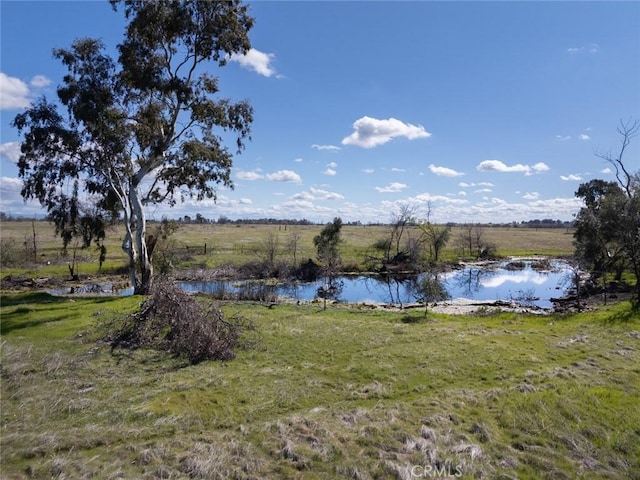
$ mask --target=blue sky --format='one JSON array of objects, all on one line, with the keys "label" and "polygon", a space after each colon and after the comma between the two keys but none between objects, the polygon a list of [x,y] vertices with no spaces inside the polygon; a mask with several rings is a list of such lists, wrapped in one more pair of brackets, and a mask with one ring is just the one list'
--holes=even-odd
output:
[{"label": "blue sky", "polygon": [[[431,219],[440,222],[508,222],[547,218],[569,220],[581,205],[573,195],[580,184],[594,178],[616,179],[596,153],[618,151],[620,139],[616,129],[621,119],[640,118],[640,2],[356,2],[261,1],[249,3],[257,24],[251,32],[253,50],[245,58],[235,58],[224,69],[211,69],[220,79],[221,94],[236,100],[249,99],[256,110],[251,139],[243,153],[235,158],[232,173],[235,189],[219,189],[218,201],[149,208],[151,218],[203,215],[208,218],[302,218],[324,222],[339,216],[345,221],[385,222],[401,204],[411,204],[422,217],[431,209]],[[45,2],[1,0],[0,106],[1,110],[0,167],[0,210],[11,215],[42,213],[38,205],[22,202],[16,165],[19,138],[9,123],[31,100],[43,94],[52,99],[65,71],[51,53],[53,48],[68,47],[76,37],[97,37],[113,48],[122,37],[124,23],[120,12],[114,14],[107,1]],[[625,154],[625,162],[633,171],[640,169],[640,141],[638,137]]]}]

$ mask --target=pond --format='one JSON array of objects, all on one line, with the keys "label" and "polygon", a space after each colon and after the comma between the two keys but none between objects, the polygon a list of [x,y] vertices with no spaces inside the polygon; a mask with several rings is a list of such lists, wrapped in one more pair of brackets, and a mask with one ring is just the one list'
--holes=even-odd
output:
[{"label": "pond", "polygon": [[[469,264],[450,272],[439,274],[436,280],[448,299],[462,298],[485,301],[489,300],[514,302],[546,309],[553,306],[551,299],[563,296],[567,288],[571,270],[568,265],[559,261],[542,262],[526,260],[495,263]],[[233,282],[222,280],[195,282],[179,282],[180,287],[189,292],[207,293],[221,299],[238,297],[257,300],[276,296],[282,298],[303,301],[324,298],[351,303],[378,303],[404,305],[417,302],[423,298],[420,286],[426,275],[411,275],[341,276],[328,283],[327,279],[306,283],[298,282],[269,285],[248,281]],[[437,299],[432,295],[428,297],[431,301]]]}]

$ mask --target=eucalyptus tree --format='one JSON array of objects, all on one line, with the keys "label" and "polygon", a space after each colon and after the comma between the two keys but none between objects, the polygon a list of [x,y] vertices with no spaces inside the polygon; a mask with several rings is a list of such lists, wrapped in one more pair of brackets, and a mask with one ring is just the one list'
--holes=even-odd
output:
[{"label": "eucalyptus tree", "polygon": [[[629,268],[636,279],[635,300],[640,302],[640,171],[634,171],[629,168],[630,163],[623,157],[628,150],[631,140],[640,134],[640,121],[629,121],[620,123],[618,130],[621,139],[620,150],[616,153],[607,153],[597,154],[614,168],[617,182],[611,182],[595,179],[581,185],[576,192],[576,196],[583,199],[584,205],[576,216],[575,244],[577,257],[586,263],[596,276],[604,274],[613,269],[617,269],[619,277],[623,268]],[[637,161],[631,163],[637,165]]]},{"label": "eucalyptus tree", "polygon": [[[249,135],[254,111],[247,100],[235,102],[220,96],[217,78],[208,72],[225,65],[232,54],[245,54],[250,48],[249,32],[255,22],[240,0],[224,1],[112,0],[113,9],[123,11],[126,22],[124,39],[117,47],[117,58],[109,56],[100,40],[88,38],[78,39],[68,48],[54,50],[54,55],[68,70],[57,90],[57,101],[39,98],[12,121],[23,137],[18,171],[23,180],[22,197],[38,199],[47,211],[69,219],[66,209],[80,198],[90,198],[97,214],[121,218],[125,226],[122,247],[128,256],[131,281],[136,294],[148,293],[153,279],[152,251],[147,246],[145,206],[166,203],[172,206],[188,198],[216,198],[217,185],[232,187],[230,172],[233,154],[224,143],[223,136],[230,135],[235,138],[236,153],[240,153]],[[74,183],[81,188],[69,190]]]}]

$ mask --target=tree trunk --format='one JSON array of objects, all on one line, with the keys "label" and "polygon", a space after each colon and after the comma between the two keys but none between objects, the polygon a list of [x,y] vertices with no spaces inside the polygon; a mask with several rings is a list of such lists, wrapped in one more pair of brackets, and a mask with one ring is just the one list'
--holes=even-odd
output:
[{"label": "tree trunk", "polygon": [[135,220],[135,247],[134,252],[138,254],[133,256],[133,264],[129,267],[135,269],[134,295],[148,295],[152,286],[153,278],[153,267],[146,241],[146,218],[143,206],[136,189],[133,185],[129,193],[131,203],[132,213]]}]

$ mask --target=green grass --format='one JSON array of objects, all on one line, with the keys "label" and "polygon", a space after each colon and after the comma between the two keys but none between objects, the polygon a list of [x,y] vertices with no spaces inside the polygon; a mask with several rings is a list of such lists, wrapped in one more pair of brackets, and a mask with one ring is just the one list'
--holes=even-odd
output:
[{"label": "green grass", "polygon": [[[287,244],[295,232],[298,238],[295,260],[297,264],[317,257],[313,239],[323,227],[319,225],[291,226],[277,225],[243,225],[191,224],[181,226],[170,238],[173,259],[172,263],[177,267],[188,267],[193,266],[210,268],[227,265],[237,265],[260,260],[260,251],[268,235],[275,235],[278,240],[279,250],[276,261],[292,264],[294,260],[293,251]],[[68,266],[73,249],[70,245],[67,256],[61,255],[61,240],[56,237],[53,226],[45,221],[35,221],[37,253],[35,262],[32,255],[33,227],[31,222],[4,222],[0,224],[3,246],[10,245],[16,257],[16,265],[4,265],[2,275],[69,278]],[[485,242],[495,246],[499,255],[506,256],[543,255],[550,256],[569,255],[573,252],[572,231],[560,228],[517,228],[493,226],[482,228],[482,236]],[[344,225],[341,231],[342,242],[340,251],[344,266],[365,269],[372,256],[381,255],[371,247],[378,239],[389,238],[389,226],[362,226]],[[77,250],[78,261],[77,272],[82,276],[116,275],[127,282],[126,256],[121,249],[122,228],[116,225],[108,229],[106,242],[107,258],[100,271],[98,260],[98,253],[95,247]],[[450,241],[440,256],[443,261],[457,261],[460,253],[457,238],[463,232],[463,227],[454,227],[451,232]],[[420,234],[415,226],[406,230],[403,238],[418,238]],[[156,225],[152,223],[147,227],[151,233]],[[158,259],[162,247],[158,247],[155,254]],[[204,255],[205,244],[208,250]]]},{"label": "green grass", "polygon": [[360,308],[281,305],[272,309],[254,305],[225,305],[227,315],[242,315],[256,324],[259,348],[239,351],[236,359],[226,363],[213,362],[190,366],[155,351],[114,351],[94,341],[112,317],[137,308],[140,298],[68,299],[33,293],[2,296],[2,409],[2,478],[212,478],[391,479],[428,478],[426,471],[462,473],[462,478],[544,478],[555,479],[640,478],[640,318],[624,303],[581,315],[544,317],[507,313],[484,317],[423,316],[423,312],[391,312]]}]

